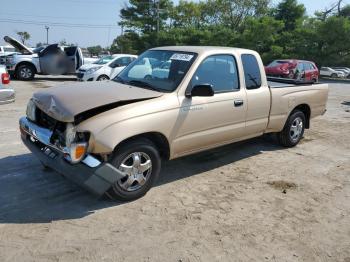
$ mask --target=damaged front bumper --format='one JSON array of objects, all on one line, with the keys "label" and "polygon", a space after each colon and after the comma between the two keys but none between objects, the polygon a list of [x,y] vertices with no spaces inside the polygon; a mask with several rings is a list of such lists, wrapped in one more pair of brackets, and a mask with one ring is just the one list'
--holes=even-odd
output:
[{"label": "damaged front bumper", "polygon": [[112,185],[125,176],[123,173],[108,163],[103,163],[91,155],[87,155],[80,163],[74,164],[69,163],[64,157],[65,152],[50,143],[52,132],[49,130],[41,127],[30,121],[26,117],[22,117],[19,122],[22,140],[32,153],[34,153],[44,165],[49,167],[93,193],[99,196],[103,195]]}]

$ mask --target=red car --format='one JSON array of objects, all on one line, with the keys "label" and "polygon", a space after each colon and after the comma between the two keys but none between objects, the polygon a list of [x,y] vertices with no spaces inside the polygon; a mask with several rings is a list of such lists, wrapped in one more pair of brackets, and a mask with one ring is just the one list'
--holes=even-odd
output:
[{"label": "red car", "polygon": [[271,63],[265,67],[265,71],[267,76],[278,77],[293,79],[300,80],[317,82],[319,75],[319,71],[317,67],[314,62],[302,60],[289,59],[291,60],[276,60]]}]

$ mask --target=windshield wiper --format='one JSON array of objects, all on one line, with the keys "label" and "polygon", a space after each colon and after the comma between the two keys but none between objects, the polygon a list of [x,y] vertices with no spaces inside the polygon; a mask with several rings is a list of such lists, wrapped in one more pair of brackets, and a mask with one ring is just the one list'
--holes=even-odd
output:
[{"label": "windshield wiper", "polygon": [[156,91],[160,92],[158,91],[160,90],[156,88],[150,84],[146,82],[138,80],[131,80],[126,83],[128,84],[133,85],[144,88],[150,89]]}]

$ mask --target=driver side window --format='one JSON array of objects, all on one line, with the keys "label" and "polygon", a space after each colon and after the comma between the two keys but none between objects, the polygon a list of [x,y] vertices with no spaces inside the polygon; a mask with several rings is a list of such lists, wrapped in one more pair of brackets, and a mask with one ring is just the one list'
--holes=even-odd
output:
[{"label": "driver side window", "polygon": [[235,58],[231,55],[214,55],[208,57],[200,64],[192,78],[191,83],[192,87],[197,85],[208,84],[212,85],[215,93],[230,92],[235,90],[239,90],[239,85],[237,67]]}]

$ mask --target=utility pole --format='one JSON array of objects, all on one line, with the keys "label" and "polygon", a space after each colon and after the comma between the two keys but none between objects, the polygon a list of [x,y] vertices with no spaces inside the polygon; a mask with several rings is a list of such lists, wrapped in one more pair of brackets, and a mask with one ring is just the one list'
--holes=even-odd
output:
[{"label": "utility pole", "polygon": [[49,27],[47,26],[45,26],[45,28],[47,32],[46,37],[47,35],[46,39],[47,37],[47,42],[46,40],[48,46],[49,41],[48,39],[49,35]]},{"label": "utility pole", "polygon": [[157,3],[157,10],[156,8],[157,16],[157,36],[159,32],[160,27],[159,29],[160,25],[160,18],[159,14],[160,10],[160,0],[158,0]]}]

